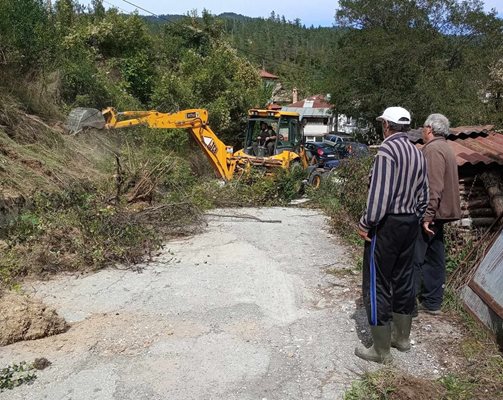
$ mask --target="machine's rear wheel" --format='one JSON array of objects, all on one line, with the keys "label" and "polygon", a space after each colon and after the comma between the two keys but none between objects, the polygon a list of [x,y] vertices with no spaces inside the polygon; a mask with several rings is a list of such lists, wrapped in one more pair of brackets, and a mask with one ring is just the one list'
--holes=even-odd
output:
[{"label": "machine's rear wheel", "polygon": [[322,175],[321,173],[317,171],[313,171],[309,177],[309,181],[308,179],[309,184],[312,188],[317,189],[320,187],[322,179]]}]

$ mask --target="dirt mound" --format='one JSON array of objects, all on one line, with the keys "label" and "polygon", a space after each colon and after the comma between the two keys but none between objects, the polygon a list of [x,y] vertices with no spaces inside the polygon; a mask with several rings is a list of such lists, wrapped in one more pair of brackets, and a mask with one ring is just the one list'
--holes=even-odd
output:
[{"label": "dirt mound", "polygon": [[31,340],[53,335],[66,331],[69,327],[65,320],[58,315],[55,310],[48,307],[39,301],[34,300],[24,295],[10,292],[3,295],[0,299],[0,346],[2,346],[24,340]]},{"label": "dirt mound", "polygon": [[394,385],[394,389],[389,398],[393,400],[405,400],[428,399],[441,399],[445,393],[445,390],[439,382],[425,379],[418,378],[411,376],[403,376],[398,378]]}]

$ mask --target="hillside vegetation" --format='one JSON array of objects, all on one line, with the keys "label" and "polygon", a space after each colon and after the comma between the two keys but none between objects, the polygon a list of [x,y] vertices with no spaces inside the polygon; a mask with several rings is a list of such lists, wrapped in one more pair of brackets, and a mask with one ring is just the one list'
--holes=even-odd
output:
[{"label": "hillside vegetation", "polygon": [[68,112],[76,106],[99,108],[113,106],[120,110],[151,109],[168,112],[189,108],[208,108],[211,126],[225,142],[239,149],[248,108],[265,105],[272,93],[260,80],[258,71],[261,66],[280,76],[286,89],[299,88],[301,97],[317,93],[330,93],[338,111],[372,120],[388,104],[400,104],[410,108],[418,125],[429,112],[444,112],[456,123],[501,123],[502,60],[502,21],[490,13],[484,13],[480,2],[385,0],[370,3],[359,0],[341,0],[337,18],[338,28],[304,27],[300,20],[288,21],[273,12],[268,19],[250,18],[228,14],[217,17],[207,13],[157,18],[123,14],[117,9],[105,10],[102,0],[94,0],[87,8],[72,0],[53,1],[51,9],[43,0],[3,0],[0,5],[0,119],[1,249],[0,267],[3,282],[10,284],[29,271],[50,272],[66,269],[97,268],[116,262],[132,263],[159,246],[164,235],[181,234],[207,208],[222,205],[279,204],[293,197],[299,186],[294,177],[286,173],[270,180],[255,176],[222,188],[216,184],[207,162],[183,131],[135,129],[113,133],[88,131],[71,137],[62,125]]}]

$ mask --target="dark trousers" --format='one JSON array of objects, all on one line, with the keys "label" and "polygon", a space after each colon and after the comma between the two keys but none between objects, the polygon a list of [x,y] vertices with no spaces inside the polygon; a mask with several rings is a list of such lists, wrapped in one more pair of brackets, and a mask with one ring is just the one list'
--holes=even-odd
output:
[{"label": "dark trousers", "polygon": [[387,324],[391,321],[393,312],[401,314],[412,314],[415,303],[414,276],[413,271],[413,259],[419,224],[418,218],[414,214],[410,215],[387,215],[378,226],[370,231],[371,242],[365,242],[363,265],[363,298],[367,313],[369,324],[373,326]]},{"label": "dark trousers", "polygon": [[434,236],[428,236],[422,228],[416,242],[414,261],[415,287],[418,299],[428,310],[439,310],[442,304],[445,282],[445,277],[446,273],[445,266],[445,252],[443,227],[443,223],[436,222],[433,226],[430,225],[435,232]]}]

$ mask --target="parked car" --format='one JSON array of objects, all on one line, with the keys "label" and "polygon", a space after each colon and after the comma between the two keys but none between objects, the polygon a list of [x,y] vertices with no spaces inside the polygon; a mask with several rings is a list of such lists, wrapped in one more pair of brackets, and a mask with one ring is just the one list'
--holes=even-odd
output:
[{"label": "parked car", "polygon": [[326,140],[324,143],[329,146],[333,147],[334,150],[337,154],[339,159],[342,159],[352,157],[363,157],[369,155],[369,150],[368,146],[362,143],[356,142],[351,140],[347,140],[336,142]]},{"label": "parked car", "polygon": [[340,158],[336,148],[330,144],[317,142],[306,142],[305,145],[306,154],[312,165],[316,164],[320,167],[328,166],[331,164],[338,164],[333,162],[336,161]]},{"label": "parked car", "polygon": [[342,144],[347,142],[351,142],[354,140],[351,136],[339,134],[331,133],[329,133],[329,134],[325,136],[324,141],[328,141],[332,142],[336,144]]}]

